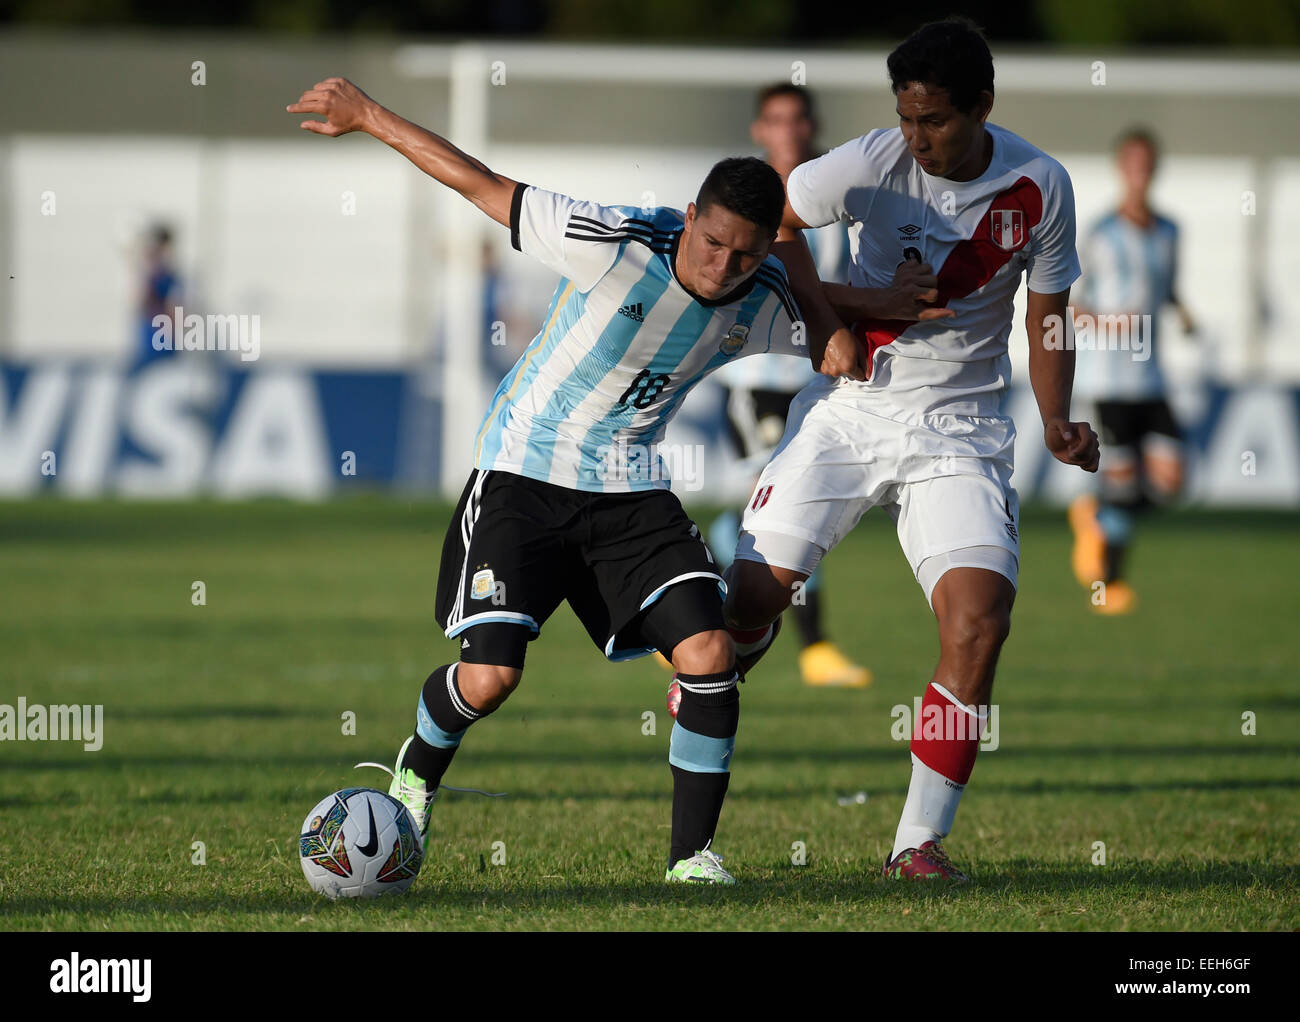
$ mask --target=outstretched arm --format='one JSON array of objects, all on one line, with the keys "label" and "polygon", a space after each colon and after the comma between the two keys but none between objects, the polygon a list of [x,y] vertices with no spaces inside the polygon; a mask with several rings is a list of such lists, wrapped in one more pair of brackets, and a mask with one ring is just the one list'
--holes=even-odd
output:
[{"label": "outstretched arm", "polygon": [[410,122],[381,106],[345,78],[332,77],[316,84],[297,101],[286,108],[289,113],[321,114],[325,121],[307,120],[299,124],[302,129],[332,137],[355,131],[368,133],[401,153],[422,171],[463,196],[500,224],[509,227],[511,205],[517,182],[493,172],[481,162],[434,133]]},{"label": "outstretched arm", "polygon": [[[1077,466],[1088,472],[1096,472],[1099,461],[1099,440],[1087,421],[1072,422],[1069,418],[1074,374],[1075,356],[1067,321],[1069,289],[1058,293],[1044,295],[1028,290],[1026,325],[1029,341],[1029,376],[1044,425],[1045,444],[1054,457],[1066,464]],[[1047,343],[1049,331],[1053,336],[1053,343]]]}]

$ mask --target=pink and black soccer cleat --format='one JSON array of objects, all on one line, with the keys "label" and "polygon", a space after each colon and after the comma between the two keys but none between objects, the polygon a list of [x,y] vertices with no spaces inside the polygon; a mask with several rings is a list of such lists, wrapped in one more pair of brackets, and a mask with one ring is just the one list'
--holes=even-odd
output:
[{"label": "pink and black soccer cleat", "polygon": [[954,866],[938,841],[926,841],[918,848],[905,849],[891,860],[887,859],[882,870],[882,874],[886,879],[901,880],[945,880],[960,884],[969,882],[970,878]]}]

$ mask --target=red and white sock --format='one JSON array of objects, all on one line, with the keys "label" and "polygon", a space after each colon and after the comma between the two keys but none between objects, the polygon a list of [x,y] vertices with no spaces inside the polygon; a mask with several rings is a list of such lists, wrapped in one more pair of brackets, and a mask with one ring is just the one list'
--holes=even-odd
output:
[{"label": "red and white sock", "polygon": [[921,714],[914,724],[911,752],[913,768],[908,794],[896,834],[891,859],[908,848],[917,848],[928,841],[938,841],[949,833],[963,791],[972,771],[987,718],[987,711],[979,712],[967,706],[946,689],[932,682],[927,688],[922,701]]},{"label": "red and white sock", "polygon": [[754,629],[727,628],[733,640],[737,657],[744,657],[761,650],[771,644],[774,624],[769,624],[760,628]]}]

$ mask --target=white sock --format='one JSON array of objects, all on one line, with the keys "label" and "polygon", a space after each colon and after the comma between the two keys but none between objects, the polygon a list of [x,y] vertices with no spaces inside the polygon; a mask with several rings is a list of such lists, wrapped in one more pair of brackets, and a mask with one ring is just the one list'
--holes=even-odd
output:
[{"label": "white sock", "polygon": [[956,784],[922,762],[916,755],[911,754],[913,769],[907,797],[901,816],[890,858],[909,848],[918,848],[927,841],[938,841],[947,835],[951,828],[964,786]]}]

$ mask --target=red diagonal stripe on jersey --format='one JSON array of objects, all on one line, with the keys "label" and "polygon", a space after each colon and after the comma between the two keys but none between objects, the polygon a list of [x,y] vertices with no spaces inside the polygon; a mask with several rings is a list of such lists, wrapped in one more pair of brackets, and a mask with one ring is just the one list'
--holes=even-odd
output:
[{"label": "red diagonal stripe on jersey", "polygon": [[[1041,221],[1043,209],[1042,194],[1034,181],[1022,176],[1012,186],[996,195],[982,216],[971,238],[957,243],[938,272],[938,307],[946,307],[951,300],[965,297],[987,284],[992,278],[1029,239],[1031,230]],[[906,320],[868,319],[855,322],[850,329],[865,349],[868,377],[875,351],[893,341],[915,321]],[[1004,249],[993,240],[992,214],[1005,212],[1009,214],[1020,213],[1026,225],[1020,243],[1011,249]]]}]

